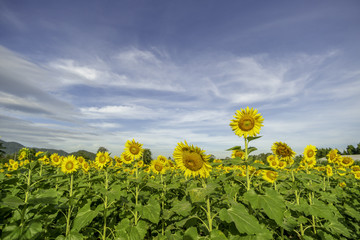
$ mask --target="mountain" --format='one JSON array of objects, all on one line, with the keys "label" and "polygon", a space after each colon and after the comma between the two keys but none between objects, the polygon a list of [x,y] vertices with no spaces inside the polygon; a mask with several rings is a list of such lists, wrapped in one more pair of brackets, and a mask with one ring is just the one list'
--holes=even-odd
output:
[{"label": "mountain", "polygon": [[[3,148],[6,148],[1,150],[5,152],[5,154],[11,154],[18,153],[18,151],[26,146],[16,142],[8,142],[1,140],[0,139],[0,143],[2,143]],[[47,152],[51,154],[53,153],[57,153],[62,156],[66,156],[70,154],[62,150],[52,149],[42,148],[38,148],[34,147],[33,149],[37,150],[35,151],[40,151]],[[26,147],[29,148],[30,150],[30,147]]]}]

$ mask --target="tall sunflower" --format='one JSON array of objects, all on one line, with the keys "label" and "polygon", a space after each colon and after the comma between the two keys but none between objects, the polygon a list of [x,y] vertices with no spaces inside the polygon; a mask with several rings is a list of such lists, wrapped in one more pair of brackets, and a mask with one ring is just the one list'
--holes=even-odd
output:
[{"label": "tall sunflower", "polygon": [[305,149],[304,150],[304,158],[305,160],[312,159],[314,158],[315,160],[316,155],[316,151],[317,151],[316,147],[312,145],[307,145]]},{"label": "tall sunflower", "polygon": [[345,156],[346,157],[342,157],[340,161],[340,165],[344,167],[350,167],[354,162],[354,161],[351,157]]},{"label": "tall sunflower", "polygon": [[129,155],[136,159],[138,159],[142,157],[144,150],[142,147],[142,144],[141,144],[137,142],[136,143],[134,139],[132,141],[128,140],[125,145],[125,149],[124,151]]},{"label": "tall sunflower", "polygon": [[71,173],[76,172],[79,167],[78,163],[75,157],[76,156],[70,155],[72,156],[65,157],[62,162],[61,165],[61,170],[66,174],[67,174]]},{"label": "tall sunflower", "polygon": [[111,162],[109,161],[111,160],[108,152],[98,152],[95,159],[95,163],[98,169],[103,169],[101,168],[106,167],[107,163]]},{"label": "tall sunflower", "polygon": [[333,149],[326,155],[328,159],[328,163],[338,163],[340,161],[341,157],[341,155],[339,154],[337,149]]},{"label": "tall sunflower", "polygon": [[230,125],[235,134],[239,136],[239,137],[243,136],[246,138],[249,136],[255,136],[260,133],[260,129],[264,120],[262,116],[259,114],[257,109],[255,109],[247,107],[246,109],[237,110],[233,120],[231,120]]},{"label": "tall sunflower", "polygon": [[180,142],[176,147],[173,154],[174,159],[176,163],[180,170],[184,172],[185,177],[192,176],[194,177],[199,176],[203,178],[206,178],[210,176],[211,167],[208,161],[209,161],[210,155],[205,155],[205,151],[200,149],[199,147],[193,145],[189,146],[185,140],[184,143]]},{"label": "tall sunflower", "polygon": [[295,152],[285,143],[279,142],[275,142],[272,147],[272,150],[274,154],[281,158],[281,160],[290,161],[295,157]]}]

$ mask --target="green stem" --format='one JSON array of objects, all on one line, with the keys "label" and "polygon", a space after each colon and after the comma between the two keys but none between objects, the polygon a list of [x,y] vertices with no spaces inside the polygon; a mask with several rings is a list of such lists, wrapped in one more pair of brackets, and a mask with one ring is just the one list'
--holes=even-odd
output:
[{"label": "green stem", "polygon": [[[312,215],[312,225],[314,234],[316,234],[316,221],[315,216]],[[312,200],[312,193],[309,193],[309,204],[312,205],[313,205]]]},{"label": "green stem", "polygon": [[22,234],[24,226],[25,214],[27,208],[27,204],[29,196],[31,183],[31,168],[29,168],[27,179],[27,188],[25,192],[24,206],[21,212],[21,224],[20,222],[21,230],[21,234]]},{"label": "green stem", "polygon": [[248,141],[246,137],[244,138],[245,140],[245,155],[246,171],[246,188],[248,192],[250,189],[250,182],[249,171],[248,156]]},{"label": "green stem", "polygon": [[104,222],[102,238],[104,240],[106,239],[107,220],[107,211],[108,205],[107,207],[108,202],[107,204],[108,198],[107,199],[108,183],[108,173],[106,168],[105,170],[105,188],[106,192],[105,190],[104,203]]},{"label": "green stem", "polygon": [[69,203],[68,214],[66,220],[66,235],[67,237],[70,233],[70,221],[72,209],[71,203],[72,199],[71,200],[73,193],[73,174],[71,174],[70,179],[70,184],[69,199]]},{"label": "green stem", "polygon": [[[165,185],[163,179],[163,175],[161,174],[160,176],[161,184],[163,187],[162,193],[161,196],[161,212],[163,215],[164,209],[165,193],[166,189],[165,190]],[[164,236],[165,232],[165,221],[162,217],[162,236]]]},{"label": "green stem", "polygon": [[[139,191],[139,186],[137,181],[138,179],[138,167],[136,163],[135,163],[136,171],[135,170],[136,176],[135,174],[136,178],[136,182],[135,185],[136,183],[135,192],[135,210],[134,221],[134,225],[136,226],[139,220],[140,219],[139,214],[137,210],[138,203]],[[134,161],[135,161],[135,157],[134,156]]]},{"label": "green stem", "polygon": [[[211,211],[210,196],[207,196],[206,200],[206,204],[207,206],[206,211],[205,211],[207,216],[208,224],[207,228],[209,232],[210,235],[212,231],[212,223],[213,217],[211,215]],[[206,189],[207,185],[204,179],[202,179],[203,188]]]}]

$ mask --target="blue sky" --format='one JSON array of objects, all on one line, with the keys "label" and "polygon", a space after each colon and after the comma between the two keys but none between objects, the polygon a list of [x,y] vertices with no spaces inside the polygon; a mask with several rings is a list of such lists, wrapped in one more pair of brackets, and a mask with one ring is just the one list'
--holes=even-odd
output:
[{"label": "blue sky", "polygon": [[251,143],[259,150],[253,153],[270,152],[272,144],[277,141],[286,142],[299,155],[308,144],[342,150],[348,145],[360,143],[360,27],[360,1],[126,1],[5,1],[0,1],[0,137],[6,141],[16,141],[28,146],[57,148],[70,152],[82,149],[95,152],[100,146],[105,146],[114,156],[122,153],[126,140],[135,139],[151,150],[154,158],[160,154],[170,157],[178,142],[185,140],[220,158],[230,156],[226,149],[236,145],[244,145],[243,141],[232,132],[229,124],[236,110],[249,106],[257,109],[265,119],[260,134],[262,138]]}]

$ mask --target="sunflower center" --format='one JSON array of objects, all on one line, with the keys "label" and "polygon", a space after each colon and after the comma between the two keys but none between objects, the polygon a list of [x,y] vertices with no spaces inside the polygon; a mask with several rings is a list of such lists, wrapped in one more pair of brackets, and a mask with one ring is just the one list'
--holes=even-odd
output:
[{"label": "sunflower center", "polygon": [[156,171],[160,172],[163,168],[163,165],[159,163],[156,163],[154,167]]},{"label": "sunflower center", "polygon": [[343,161],[344,164],[349,164],[350,163],[350,159],[346,158],[344,158]]},{"label": "sunflower center", "polygon": [[314,151],[312,150],[308,150],[307,155],[310,159],[312,157],[314,156]]},{"label": "sunflower center", "polygon": [[284,146],[279,146],[277,150],[277,155],[285,157],[285,156],[289,156],[290,154],[289,155],[289,150]]},{"label": "sunflower center", "polygon": [[276,179],[276,173],[271,171],[270,171],[266,173],[266,175],[269,179],[274,180]]},{"label": "sunflower center", "polygon": [[52,161],[56,163],[59,162],[59,157],[55,157],[52,159],[54,160]]},{"label": "sunflower center", "polygon": [[67,162],[65,166],[67,170],[72,170],[74,165],[72,162]]},{"label": "sunflower center", "polygon": [[140,150],[139,147],[135,146],[131,146],[129,150],[131,153],[131,154],[136,155],[138,154]]},{"label": "sunflower center", "polygon": [[249,131],[253,129],[255,125],[255,122],[253,118],[248,116],[245,116],[241,118],[238,123],[238,127],[242,130],[245,131]]},{"label": "sunflower center", "polygon": [[198,153],[194,152],[184,152],[183,156],[183,160],[184,166],[188,169],[192,170],[193,171],[197,171],[201,169],[204,163],[203,159],[202,158]]},{"label": "sunflower center", "polygon": [[244,154],[243,152],[239,151],[238,150],[235,154],[236,157],[238,157],[242,158]]},{"label": "sunflower center", "polygon": [[99,163],[105,163],[106,161],[106,160],[105,156],[100,156],[99,159]]}]

